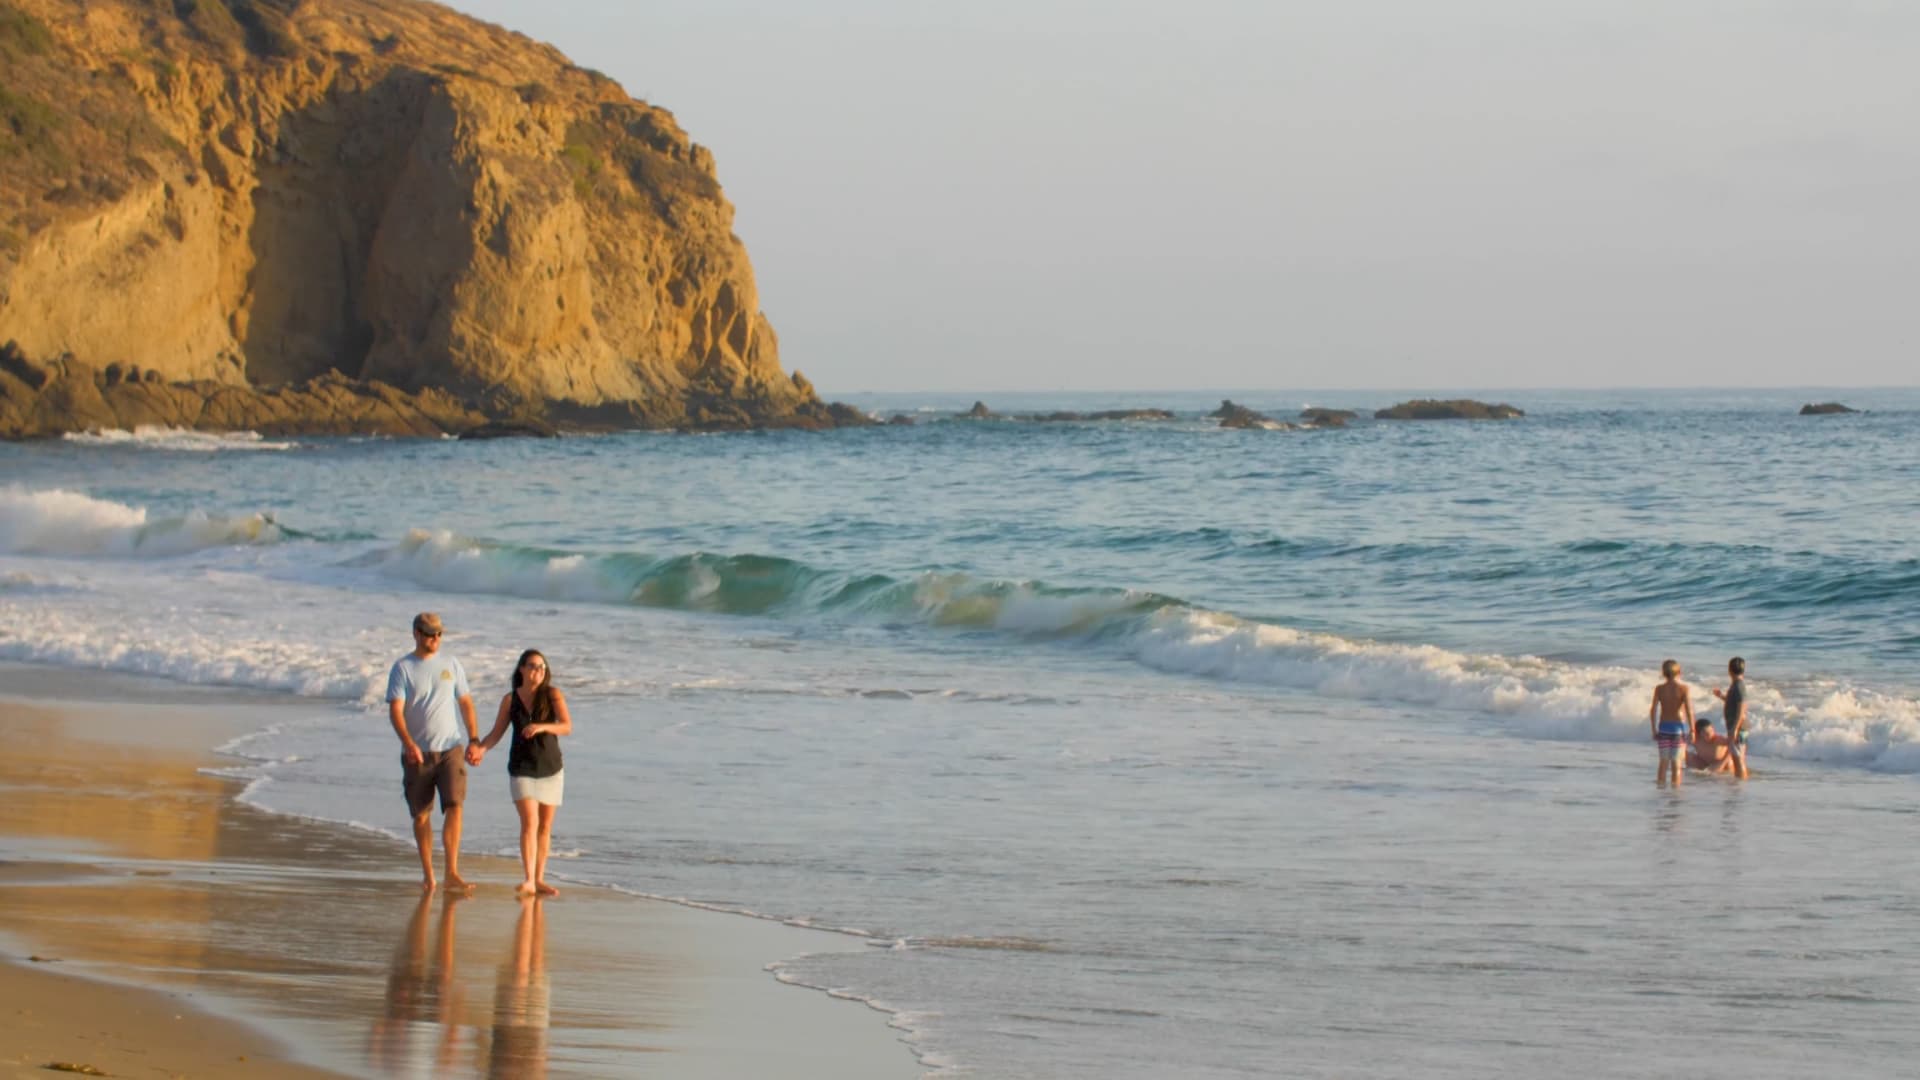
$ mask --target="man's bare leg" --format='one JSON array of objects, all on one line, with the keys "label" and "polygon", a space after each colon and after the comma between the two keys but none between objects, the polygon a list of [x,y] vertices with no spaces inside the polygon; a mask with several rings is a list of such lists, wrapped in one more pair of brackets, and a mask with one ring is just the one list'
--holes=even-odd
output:
[{"label": "man's bare leg", "polygon": [[457,805],[445,810],[442,829],[448,888],[464,891],[472,887],[458,872],[458,860],[462,828],[462,807]]},{"label": "man's bare leg", "polygon": [[431,806],[413,817],[412,825],[415,841],[423,873],[422,888],[424,893],[430,894],[436,889],[436,881],[432,859],[432,839]]}]

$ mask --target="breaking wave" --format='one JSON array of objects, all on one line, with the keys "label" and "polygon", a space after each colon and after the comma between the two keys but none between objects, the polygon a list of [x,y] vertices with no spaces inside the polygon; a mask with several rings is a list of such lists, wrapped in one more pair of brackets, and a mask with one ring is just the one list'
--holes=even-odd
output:
[{"label": "breaking wave", "polygon": [[287,535],[267,514],[232,516],[209,514],[197,510],[178,517],[151,518],[148,510],[65,490],[31,491],[9,486],[0,490],[0,554],[68,556],[167,557],[218,547],[277,543]]}]

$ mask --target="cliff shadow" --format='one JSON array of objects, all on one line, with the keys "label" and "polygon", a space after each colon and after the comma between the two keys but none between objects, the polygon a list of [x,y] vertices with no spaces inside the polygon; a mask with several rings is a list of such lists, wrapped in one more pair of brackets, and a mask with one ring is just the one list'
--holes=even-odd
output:
[{"label": "cliff shadow", "polygon": [[332,370],[362,378],[377,334],[365,299],[375,244],[419,141],[440,80],[430,73],[397,68],[361,85],[351,67],[339,72],[323,96],[282,116],[254,151],[257,185],[253,190],[246,245],[251,264],[236,310],[234,332],[246,357],[248,378],[257,388],[296,383]]}]

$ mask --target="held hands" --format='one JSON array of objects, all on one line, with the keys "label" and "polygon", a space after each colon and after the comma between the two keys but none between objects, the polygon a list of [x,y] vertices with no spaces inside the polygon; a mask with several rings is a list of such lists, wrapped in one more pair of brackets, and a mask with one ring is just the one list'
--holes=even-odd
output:
[{"label": "held hands", "polygon": [[466,749],[465,756],[467,764],[474,767],[479,766],[487,750],[479,741],[471,742]]}]

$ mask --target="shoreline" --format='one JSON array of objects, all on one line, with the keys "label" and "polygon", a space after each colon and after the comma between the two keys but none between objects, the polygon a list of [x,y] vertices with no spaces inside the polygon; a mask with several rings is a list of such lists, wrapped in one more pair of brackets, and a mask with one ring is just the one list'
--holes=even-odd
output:
[{"label": "shoreline", "polygon": [[[244,781],[208,773],[226,764],[214,748],[267,725],[268,714],[312,708],[302,699],[8,663],[1,727],[23,751],[1,762],[0,865],[0,913],[7,925],[0,1003],[36,1003],[32,1030],[47,1032],[16,1064],[35,1075],[56,1059],[130,1076],[154,1067],[189,1075],[368,1075],[688,1076],[911,1077],[925,1072],[885,1013],[777,978],[778,963],[801,954],[868,948],[860,939],[634,896],[615,889],[576,883],[552,901],[515,900],[512,860],[463,851],[472,894],[421,896],[412,846],[344,825],[273,813],[239,800]],[[29,955],[58,957],[60,971],[26,961]],[[167,1025],[189,1031],[169,1042]]]}]

